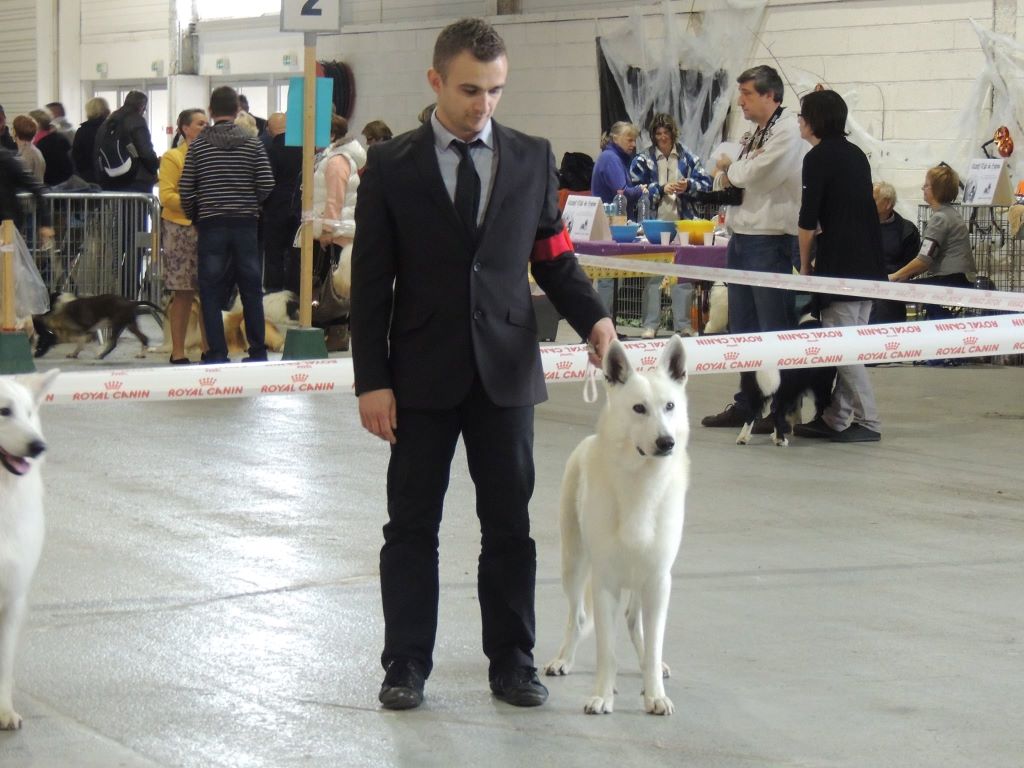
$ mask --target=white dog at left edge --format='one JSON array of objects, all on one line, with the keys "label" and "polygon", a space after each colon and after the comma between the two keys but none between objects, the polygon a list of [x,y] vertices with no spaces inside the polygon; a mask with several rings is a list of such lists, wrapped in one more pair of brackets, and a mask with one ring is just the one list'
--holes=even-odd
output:
[{"label": "white dog at left edge", "polygon": [[39,417],[39,407],[46,392],[58,373],[55,369],[45,374],[18,377],[0,376],[0,730],[11,730],[21,728],[22,718],[13,708],[13,676],[16,644],[26,609],[27,594],[41,553],[44,538],[43,487],[41,475],[42,455],[46,449]]},{"label": "white dog at left edge", "polygon": [[672,336],[652,373],[634,373],[621,344],[613,341],[603,361],[607,397],[595,434],[584,439],[569,457],[563,480],[560,513],[563,586],[570,606],[564,641],[556,658],[544,667],[547,675],[567,675],[573,667],[578,643],[594,627],[597,641],[597,670],[593,692],[583,708],[589,715],[613,712],[616,679],[615,626],[622,599],[626,598],[626,623],[642,669],[644,711],[660,715],[671,715],[675,707],[666,694],[663,680],[669,673],[663,662],[663,647],[674,564],[681,543],[689,473],[685,351],[681,338]]}]

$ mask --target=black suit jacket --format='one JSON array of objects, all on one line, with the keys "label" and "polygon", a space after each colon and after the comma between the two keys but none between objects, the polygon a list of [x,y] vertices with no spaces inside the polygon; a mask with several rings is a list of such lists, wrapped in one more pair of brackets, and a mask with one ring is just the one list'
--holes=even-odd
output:
[{"label": "black suit jacket", "polygon": [[474,243],[466,233],[444,185],[435,154],[433,130],[429,122],[413,131],[371,147],[358,193],[352,269],[352,344],[357,394],[391,387],[401,408],[449,409],[463,400],[476,375],[493,403],[503,407],[533,405],[546,399],[528,271],[578,333],[585,337],[606,311],[569,248],[543,256],[545,242],[563,232],[557,205],[556,169],[549,143],[493,123],[498,165],[482,227]]}]

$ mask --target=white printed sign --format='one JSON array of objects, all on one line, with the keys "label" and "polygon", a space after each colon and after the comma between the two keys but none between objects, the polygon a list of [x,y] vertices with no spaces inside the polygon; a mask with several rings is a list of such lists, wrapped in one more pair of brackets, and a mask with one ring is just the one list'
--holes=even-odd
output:
[{"label": "white printed sign", "polygon": [[607,217],[605,213],[603,203],[599,197],[576,195],[568,195],[562,215],[563,222],[571,239],[575,241],[610,240],[611,236]]},{"label": "white printed sign", "polygon": [[341,24],[341,0],[283,0],[281,14],[281,32],[336,32],[340,30]]},{"label": "white printed sign", "polygon": [[987,205],[1008,206],[1013,203],[1013,199],[1006,167],[1006,160],[1002,158],[991,159],[987,158],[971,160],[965,184],[963,199],[963,204],[967,206],[982,206]]}]

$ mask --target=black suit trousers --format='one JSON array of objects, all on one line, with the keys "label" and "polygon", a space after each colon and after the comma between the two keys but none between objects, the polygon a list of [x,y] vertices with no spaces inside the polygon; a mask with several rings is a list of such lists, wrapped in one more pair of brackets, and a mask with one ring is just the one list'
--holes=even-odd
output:
[{"label": "black suit trousers", "polygon": [[530,534],[528,506],[534,487],[533,442],[534,406],[503,408],[493,405],[477,379],[460,405],[446,410],[397,409],[397,442],[392,448],[387,480],[388,516],[380,558],[380,568],[385,625],[384,666],[396,659],[412,659],[431,671],[439,602],[438,535],[451,464],[460,433],[463,437],[470,474],[476,489],[476,509],[481,531],[481,548],[478,564],[478,590],[483,632],[483,649],[490,662],[490,674],[510,666],[532,666],[535,635],[534,600],[537,550]]}]

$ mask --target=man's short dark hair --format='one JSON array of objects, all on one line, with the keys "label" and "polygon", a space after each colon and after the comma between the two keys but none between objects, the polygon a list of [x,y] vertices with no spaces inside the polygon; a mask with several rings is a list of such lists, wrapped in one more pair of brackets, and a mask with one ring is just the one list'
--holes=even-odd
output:
[{"label": "man's short dark hair", "polygon": [[144,111],[148,103],[148,97],[144,92],[133,90],[127,94],[123,103],[123,108],[127,108],[140,114]]},{"label": "man's short dark hair", "polygon": [[764,65],[759,65],[746,70],[737,77],[736,82],[742,84],[752,81],[756,92],[762,96],[772,92],[775,103],[782,103],[784,96],[784,86],[778,73],[774,68]]},{"label": "man's short dark hair", "polygon": [[491,62],[506,54],[505,44],[494,28],[486,21],[476,18],[465,18],[451,24],[442,31],[436,41],[433,56],[432,66],[442,77],[446,77],[448,64],[463,51],[468,51],[477,60],[483,62]]},{"label": "man's short dark hair", "polygon": [[232,117],[236,116],[239,110],[239,98],[237,92],[232,88],[228,86],[220,86],[211,92],[210,103],[210,117]]},{"label": "man's short dark hair", "polygon": [[846,136],[845,128],[848,115],[848,108],[842,97],[834,89],[808,92],[801,100],[801,116],[815,137],[819,139],[825,139]]}]

